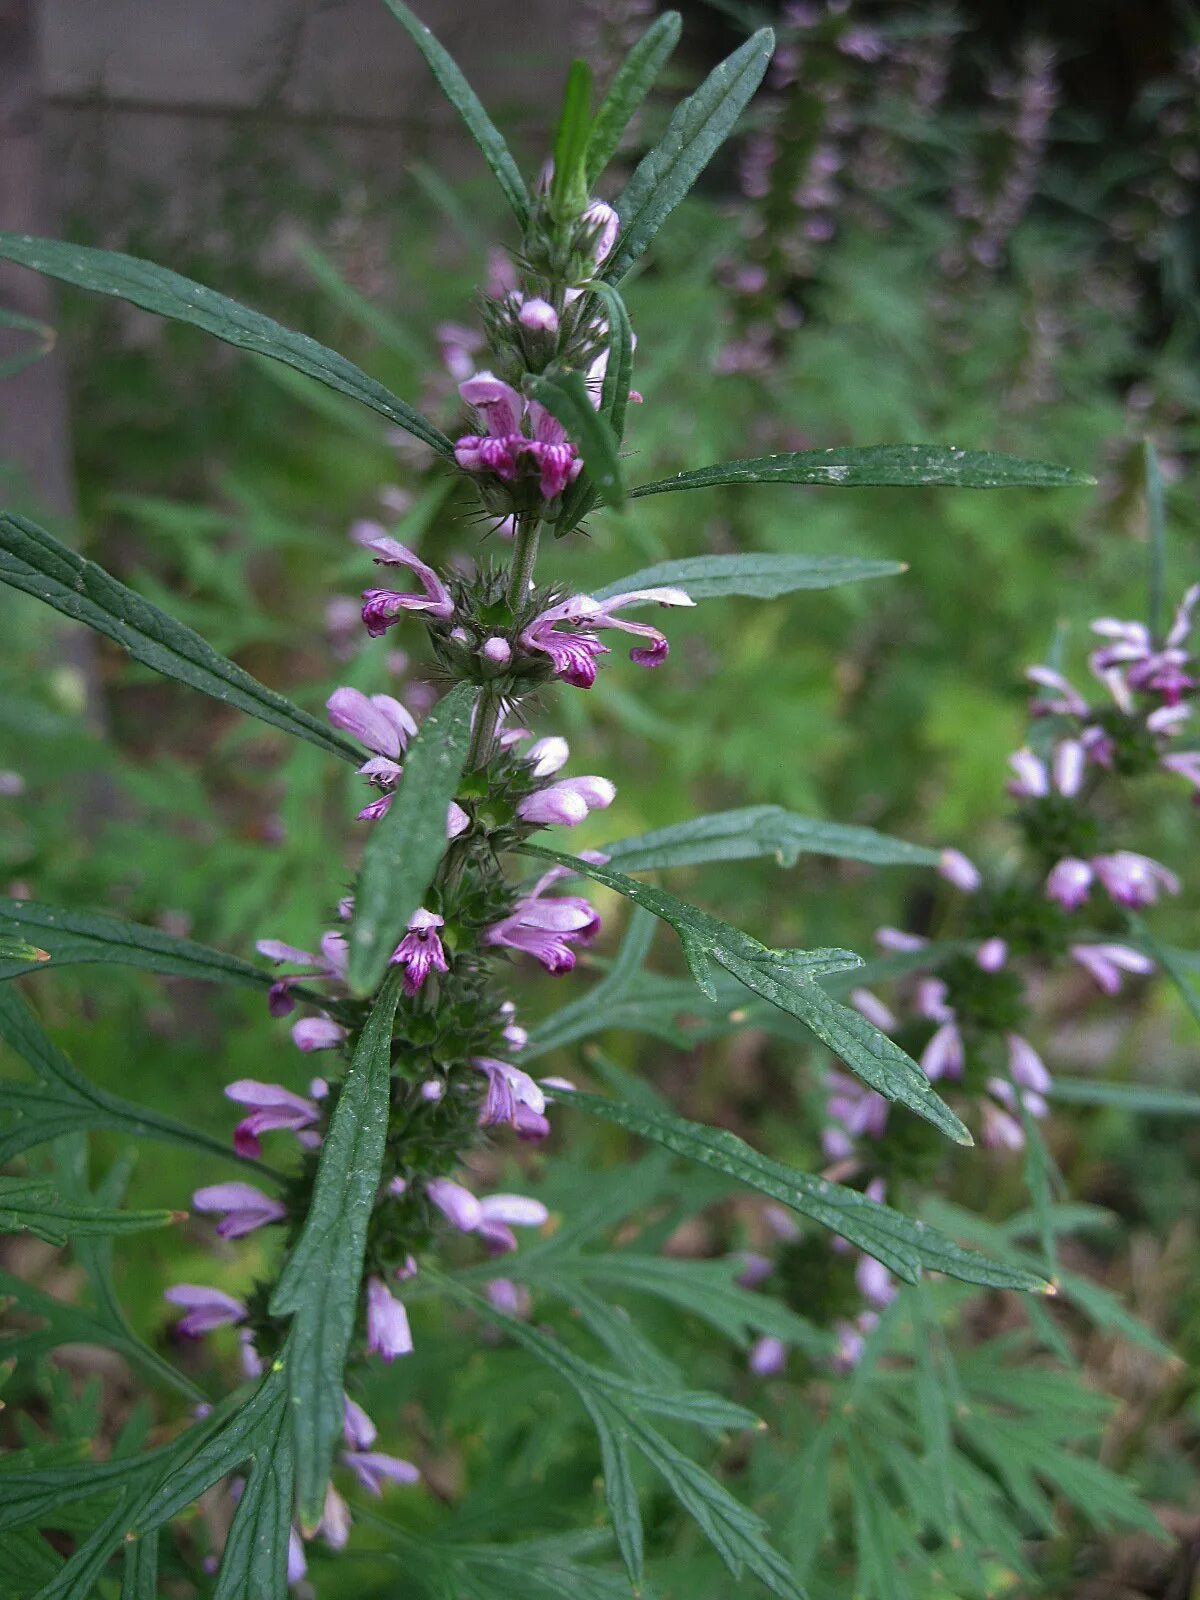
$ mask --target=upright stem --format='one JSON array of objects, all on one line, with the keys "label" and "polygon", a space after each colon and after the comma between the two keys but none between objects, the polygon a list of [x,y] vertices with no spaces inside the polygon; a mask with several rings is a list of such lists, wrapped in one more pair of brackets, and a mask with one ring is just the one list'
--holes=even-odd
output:
[{"label": "upright stem", "polygon": [[486,687],[481,690],[477,704],[472,737],[465,765],[467,771],[473,771],[485,766],[492,754],[501,711],[500,698],[492,688]]},{"label": "upright stem", "polygon": [[506,596],[510,609],[516,612],[526,600],[537,557],[540,537],[541,515],[536,511],[525,514],[518,519],[513,558],[510,569]]}]

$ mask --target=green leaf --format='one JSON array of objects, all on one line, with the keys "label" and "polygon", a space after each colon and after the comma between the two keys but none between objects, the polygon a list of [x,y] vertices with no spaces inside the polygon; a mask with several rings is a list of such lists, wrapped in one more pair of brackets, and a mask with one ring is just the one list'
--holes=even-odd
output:
[{"label": "green leaf", "polygon": [[[617,290],[610,285],[597,280],[590,286],[589,293],[597,295],[604,303],[607,310],[609,333],[609,357],[601,387],[599,413],[608,423],[617,445],[623,440],[632,373],[633,347],[632,326],[623,301]],[[599,497],[589,472],[585,470],[565,492],[554,530],[555,539],[565,537],[591,512]]]},{"label": "green leaf", "polygon": [[157,1600],[158,1592],[157,1572],[158,1564],[158,1532],[156,1530],[141,1538],[126,1543],[123,1562],[121,1600]]},{"label": "green leaf", "polygon": [[1166,945],[1160,941],[1143,918],[1131,913],[1126,918],[1137,941],[1165,972],[1194,1020],[1200,1025],[1200,994],[1189,975],[1189,967],[1193,966],[1195,958],[1191,954]]},{"label": "green leaf", "polygon": [[251,1595],[256,1600],[286,1600],[288,1593],[288,1548],[292,1522],[295,1473],[292,1427],[287,1404],[281,1401],[259,1426],[250,1470],[225,1544],[213,1600],[240,1600]]},{"label": "green leaf", "polygon": [[61,1246],[71,1237],[85,1236],[124,1235],[169,1225],[182,1219],[187,1213],[167,1210],[137,1211],[81,1206],[62,1199],[50,1182],[36,1178],[0,1177],[0,1233],[28,1232],[52,1245]]},{"label": "green leaf", "polygon": [[618,283],[648,247],[666,219],[687,194],[720,145],[726,140],[763,77],[775,45],[773,30],[764,27],[714,69],[702,85],[676,108],[661,143],[643,158],[616,204],[622,227],[613,252],[604,267],[604,277]]},{"label": "green leaf", "polygon": [[447,812],[461,779],[471,736],[471,718],[476,691],[469,683],[460,683],[427,715],[405,755],[403,774],[386,815],[373,825],[365,848],[356,893],[354,917],[349,932],[349,982],[356,994],[368,994],[379,984],[389,959],[430,884],[446,848]]},{"label": "green leaf", "polygon": [[694,600],[740,596],[769,599],[797,591],[824,589],[862,580],[902,574],[908,569],[904,563],[853,557],[751,553],[732,555],[709,555],[664,562],[632,574],[595,592],[598,600],[659,585],[684,587]]},{"label": "green leaf", "polygon": [[707,815],[603,846],[612,863],[629,873],[707,863],[772,856],[784,867],[793,867],[803,853],[877,864],[938,866],[941,852],[884,835],[870,828],[830,823],[797,815],[777,806],[761,805]]},{"label": "green leaf", "polygon": [[0,361],[0,380],[14,376],[52,351],[55,345],[57,336],[54,328],[35,319],[0,306],[0,329],[11,329],[35,335],[35,340],[29,348]]},{"label": "green leaf", "polygon": [[591,481],[603,502],[621,508],[626,500],[618,453],[618,444],[609,422],[593,407],[583,375],[575,371],[546,373],[531,380],[529,387],[531,395],[551,412],[565,428],[569,437],[580,449]]},{"label": "green leaf", "polygon": [[2,1109],[17,1114],[15,1123],[0,1133],[0,1163],[32,1146],[81,1129],[106,1128],[141,1138],[153,1138],[190,1145],[263,1171],[267,1170],[236,1156],[226,1144],[173,1119],[104,1091],[91,1083],[49,1039],[14,985],[0,985],[0,1039],[22,1057],[38,1077],[39,1087],[6,1081]]},{"label": "green leaf", "polygon": [[919,1065],[859,1013],[838,1003],[815,981],[822,973],[860,967],[860,959],[849,952],[833,950],[777,951],[662,890],[575,857],[524,844],[523,853],[563,865],[610,888],[671,924],[679,935],[694,979],[710,1000],[717,1000],[712,964],[722,967],[745,987],[796,1020],[838,1055],[848,1068],[884,1096],[907,1106],[959,1143],[972,1144],[970,1132],[935,1092]]},{"label": "green leaf", "polygon": [[453,459],[453,443],[426,418],[342,356],[219,293],[156,264],[127,255],[13,233],[0,233],[0,256],[80,288],[130,302],[151,313],[194,326],[227,343],[275,359],[360,402],[418,438],[449,460]]},{"label": "green leaf", "polygon": [[728,1130],[714,1129],[667,1114],[575,1091],[555,1090],[561,1100],[655,1142],[681,1156],[722,1173],[788,1206],[875,1257],[906,1282],[917,1283],[923,1268],[985,1286],[1046,1292],[1045,1279],[1022,1268],[1006,1266],[956,1244],[952,1239],[845,1186],[792,1169],[760,1154]]},{"label": "green leaf", "polygon": [[272,986],[273,974],[238,958],[186,939],[175,938],[154,927],[138,924],[101,912],[79,912],[31,901],[0,898],[0,937],[20,941],[24,933],[34,936],[47,954],[39,957],[0,955],[0,981],[31,972],[84,964],[114,964],[203,981],[230,982],[264,990]]},{"label": "green leaf", "polygon": [[569,69],[565,88],[563,105],[554,141],[554,163],[550,194],[552,210],[557,217],[571,221],[581,215],[588,202],[588,185],[585,162],[591,119],[592,77],[590,66],[582,60],[574,60]]},{"label": "green leaf", "polygon": [[689,1512],[736,1578],[746,1567],[782,1600],[805,1600],[782,1559],[766,1541],[766,1525],[696,1462],[688,1458],[645,1420],[647,1411],[713,1428],[758,1426],[755,1415],[718,1398],[701,1394],[663,1392],[628,1383],[580,1359],[556,1339],[495,1309],[485,1298],[439,1274],[437,1283],[478,1311],[558,1373],[575,1391],[598,1428],[606,1473],[606,1494],[617,1525],[618,1540],[635,1586],[639,1581],[641,1541],[640,1517],[629,1473],[629,1446],[635,1448],[654,1466],[685,1510]]},{"label": "green leaf", "polygon": [[35,969],[39,964],[50,960],[50,953],[23,940],[0,932],[0,962],[14,961],[20,963],[24,970]]},{"label": "green leaf", "polygon": [[1064,1077],[1056,1074],[1049,1092],[1053,1100],[1071,1104],[1110,1107],[1140,1114],[1200,1117],[1200,1094],[1161,1086],[1122,1082],[1109,1082],[1083,1078]]},{"label": "green leaf", "polygon": [[358,1310],[367,1229],[379,1182],[390,1110],[391,1038],[402,978],[401,970],[393,968],[361,1033],[322,1147],[310,1208],[302,1232],[285,1265],[269,1303],[272,1316],[292,1316],[287,1366],[292,1408],[299,1507],[302,1526],[312,1529],[320,1519],[335,1444],[343,1425],[343,1372]]},{"label": "green leaf", "polygon": [[405,28],[425,59],[437,83],[460,116],[497,180],[520,226],[524,229],[528,223],[529,195],[519,170],[504,140],[451,56],[402,0],[384,0],[389,9]]},{"label": "green leaf", "polygon": [[587,179],[589,187],[593,186],[616,152],[622,137],[632,118],[655,84],[663,67],[677,45],[682,30],[679,12],[669,11],[661,15],[634,44],[614,77],[608,92],[593,121],[587,147]]},{"label": "green leaf", "polygon": [[845,447],[740,459],[687,472],[630,489],[631,497],[741,483],[787,483],[847,487],[907,487],[938,486],[980,488],[1087,486],[1096,482],[1092,477],[1068,468],[987,451],[968,451],[946,446],[891,445],[867,447]]},{"label": "green leaf", "polygon": [[362,752],[313,717],[218,653],[197,634],[23,517],[0,512],[0,581],[36,597],[73,620],[83,623],[114,641],[145,666],[356,764],[360,764]]}]

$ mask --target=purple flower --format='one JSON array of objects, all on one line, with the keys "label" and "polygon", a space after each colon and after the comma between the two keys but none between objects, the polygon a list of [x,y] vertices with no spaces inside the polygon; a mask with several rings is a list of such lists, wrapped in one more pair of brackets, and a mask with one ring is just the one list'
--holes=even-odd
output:
[{"label": "purple flower", "polygon": [[615,798],[616,788],[610,781],[602,777],[591,775],[560,780],[522,798],[517,805],[517,815],[522,821],[539,824],[573,826],[585,820],[592,809],[606,809]]},{"label": "purple flower", "polygon": [[965,1053],[961,1034],[955,1021],[947,1021],[936,1030],[920,1056],[920,1064],[929,1079],[935,1081],[943,1077],[958,1078],[962,1076],[965,1063]]},{"label": "purple flower", "polygon": [[1008,956],[1008,944],[1002,937],[995,936],[982,942],[976,953],[976,963],[982,971],[991,973],[1001,970],[1006,963]]},{"label": "purple flower", "polygon": [[330,722],[337,729],[350,733],[370,750],[394,763],[417,731],[417,725],[411,715],[399,701],[387,694],[368,696],[351,687],[343,686],[334,690],[326,704]]},{"label": "purple flower", "polygon": [[539,1228],[545,1225],[549,1215],[546,1205],[532,1197],[502,1193],[483,1197],[479,1202],[481,1215],[475,1231],[483,1238],[491,1254],[499,1254],[517,1250],[517,1240],[512,1231],[513,1227]]},{"label": "purple flower", "polygon": [[287,1210],[279,1201],[267,1196],[254,1186],[244,1182],[229,1182],[199,1189],[193,1194],[192,1203],[197,1211],[208,1213],[225,1213],[216,1230],[220,1237],[234,1238],[241,1237],[257,1228],[284,1219]]},{"label": "purple flower", "polygon": [[[461,397],[479,413],[488,432],[483,435],[464,435],[455,442],[455,461],[466,472],[491,472],[505,482],[515,482],[523,461],[528,460],[537,476],[542,499],[554,500],[582,471],[582,461],[560,422],[538,402],[525,400],[515,389],[484,370],[458,386]],[[522,431],[527,421],[531,433]]]},{"label": "purple flower", "polygon": [[354,1451],[367,1451],[374,1443],[377,1436],[376,1426],[363,1408],[356,1403],[349,1395],[344,1395],[344,1436],[347,1446]]},{"label": "purple flower", "polygon": [[985,1097],[982,1101],[982,1143],[989,1148],[1001,1148],[1013,1151],[1021,1150],[1025,1143],[1024,1132],[1019,1122],[1008,1112],[1002,1109]]},{"label": "purple flower", "polygon": [[1033,702],[1031,709],[1037,714],[1070,715],[1080,717],[1086,716],[1088,711],[1087,703],[1062,674],[1046,666],[1035,666],[1027,669],[1026,676],[1035,684],[1053,691],[1057,698]]},{"label": "purple flower", "polygon": [[942,850],[938,871],[942,877],[964,893],[975,893],[982,884],[982,876],[974,865],[962,852],[955,849]]},{"label": "purple flower", "polygon": [[885,1130],[889,1113],[889,1103],[882,1095],[842,1073],[834,1071],[826,1074],[825,1085],[832,1091],[827,1104],[827,1112],[841,1127],[823,1129],[822,1145],[829,1159],[841,1159],[852,1150],[851,1139],[860,1137],[879,1138]]},{"label": "purple flower", "polygon": [[751,1251],[740,1251],[734,1259],[738,1262],[738,1271],[734,1281],[741,1287],[751,1289],[760,1287],[774,1272],[774,1264],[771,1258],[760,1253]]},{"label": "purple flower", "polygon": [[382,1452],[366,1451],[345,1451],[341,1457],[343,1464],[353,1470],[363,1488],[377,1498],[382,1496],[385,1485],[389,1483],[415,1484],[420,1480],[420,1472],[412,1463]]},{"label": "purple flower", "polygon": [[[631,622],[617,614],[622,610],[641,605],[691,606],[695,603],[682,589],[663,587],[625,593],[603,601],[580,595],[558,603],[539,614],[519,636],[524,648],[549,655],[556,676],[576,687],[589,688],[595,682],[597,660],[610,651],[597,637],[599,630],[610,627],[646,639],[648,643],[630,651],[630,659],[645,667],[656,667],[668,658],[669,644],[662,632],[648,624]],[[573,631],[559,631],[559,623],[570,627]]]},{"label": "purple flower", "polygon": [[787,1348],[783,1341],[776,1336],[764,1335],[757,1340],[752,1347],[748,1360],[749,1368],[754,1375],[763,1378],[777,1376],[785,1369],[787,1361]]},{"label": "purple flower", "polygon": [[523,301],[519,310],[517,319],[521,326],[529,331],[538,332],[557,333],[559,325],[559,317],[553,306],[545,300],[537,297],[532,297]]},{"label": "purple flower", "polygon": [[293,1025],[291,1038],[297,1047],[307,1053],[338,1047],[347,1036],[347,1030],[327,1016],[304,1018]]},{"label": "purple flower", "polygon": [[1051,1087],[1050,1075],[1040,1057],[1031,1045],[1020,1035],[1011,1032],[1006,1035],[1010,1073],[1013,1081],[1022,1088],[1034,1091],[1037,1095],[1044,1095]]},{"label": "purple flower", "polygon": [[390,1362],[397,1357],[411,1353],[413,1346],[407,1313],[403,1304],[393,1296],[382,1279],[372,1276],[367,1283],[367,1347],[369,1352],[380,1355],[383,1360]]},{"label": "purple flower", "polygon": [[876,929],[875,940],[881,949],[899,953],[913,953],[925,947],[929,941],[924,937],[896,928],[885,926]]},{"label": "purple flower", "polygon": [[508,1063],[489,1057],[476,1057],[471,1064],[486,1075],[488,1081],[485,1099],[479,1117],[480,1126],[493,1126],[504,1123],[513,1127],[520,1137],[535,1140],[545,1137],[550,1130],[545,1115],[545,1095],[537,1083],[526,1073]]},{"label": "purple flower", "polygon": [[855,1274],[856,1284],[868,1303],[880,1308],[887,1306],[897,1295],[898,1287],[891,1274],[882,1263],[867,1255],[860,1255]]},{"label": "purple flower", "polygon": [[494,635],[486,639],[480,650],[480,655],[492,666],[498,669],[502,669],[508,665],[512,657],[512,647],[507,639],[498,635]]},{"label": "purple flower", "polygon": [[323,1511],[317,1531],[334,1551],[343,1549],[349,1540],[352,1518],[347,1503],[331,1483],[327,1487]]},{"label": "purple flower", "polygon": [[359,541],[373,552],[377,565],[404,567],[413,572],[424,590],[423,594],[382,589],[369,589],[363,592],[362,619],[372,637],[382,636],[406,611],[421,614],[434,621],[447,622],[454,614],[454,604],[449,592],[436,572],[416,555],[380,528],[380,536]]},{"label": "purple flower", "polygon": [[302,1543],[299,1533],[293,1524],[289,1531],[287,1562],[287,1581],[289,1585],[297,1585],[307,1574],[307,1566]]},{"label": "purple flower", "polygon": [[953,1021],[955,1017],[954,1008],[948,1004],[949,987],[944,980],[928,975],[917,982],[915,993],[915,1005],[919,1014],[926,1019],[940,1024]]},{"label": "purple flower", "polygon": [[1166,770],[1178,776],[1182,777],[1200,791],[1200,749],[1162,756],[1160,765]]},{"label": "purple flower", "polygon": [[515,1318],[528,1318],[531,1303],[528,1289],[507,1278],[497,1277],[486,1284],[485,1293],[490,1303],[497,1309]]},{"label": "purple flower", "polygon": [[1069,911],[1074,911],[1088,899],[1095,874],[1092,866],[1087,861],[1073,857],[1064,857],[1052,868],[1045,881],[1045,892],[1048,898],[1054,900]]},{"label": "purple flower", "polygon": [[251,1107],[251,1114],[240,1123],[234,1131],[233,1140],[235,1150],[243,1156],[257,1158],[261,1156],[260,1138],[263,1133],[279,1130],[298,1131],[309,1127],[319,1116],[318,1107],[313,1101],[288,1091],[279,1085],[250,1080],[237,1080],[226,1087],[224,1095],[237,1103]]},{"label": "purple flower", "polygon": [[430,1180],[426,1186],[426,1194],[454,1227],[464,1232],[474,1232],[482,1220],[481,1203],[469,1190],[447,1178],[439,1177]]},{"label": "purple flower", "polygon": [[552,776],[566,764],[570,753],[567,740],[559,736],[547,736],[535,742],[525,754],[524,759],[531,767],[533,776],[540,778]]},{"label": "purple flower", "polygon": [[1069,945],[1068,953],[1075,962],[1085,969],[1105,994],[1114,995],[1120,991],[1125,973],[1144,975],[1154,970],[1154,962],[1141,952],[1119,944]]},{"label": "purple flower", "polygon": [[547,872],[517,905],[511,914],[485,931],[485,942],[533,955],[552,974],[566,973],[574,967],[576,958],[571,944],[589,942],[600,929],[600,919],[588,901],[579,896],[559,896],[552,899],[542,898],[550,884],[570,875],[566,868],[556,867]]},{"label": "purple flower", "polygon": [[164,1298],[172,1304],[184,1308],[185,1314],[177,1324],[178,1331],[188,1337],[197,1337],[223,1325],[236,1324],[244,1320],[248,1311],[243,1303],[215,1288],[190,1284],[178,1284],[165,1291]]},{"label": "purple flower", "polygon": [[1091,863],[1102,885],[1114,901],[1127,907],[1139,908],[1155,903],[1161,890],[1177,895],[1181,887],[1179,879],[1163,865],[1146,856],[1130,851],[1119,851],[1111,854],[1094,857]]},{"label": "purple flower", "polygon": [[620,223],[617,212],[603,201],[596,200],[591,202],[583,214],[582,220],[594,229],[593,258],[596,267],[600,266],[612,251],[618,235]]},{"label": "purple flower", "polygon": [[423,908],[419,908],[409,920],[407,933],[392,955],[390,964],[402,965],[405,969],[404,992],[411,997],[417,993],[433,969],[443,973],[449,970],[444,948],[436,929],[444,927],[444,918]]},{"label": "purple flower", "polygon": [[898,1025],[897,1019],[888,1006],[869,990],[865,988],[855,988],[848,996],[851,1005],[873,1025],[884,1033],[893,1033]]}]

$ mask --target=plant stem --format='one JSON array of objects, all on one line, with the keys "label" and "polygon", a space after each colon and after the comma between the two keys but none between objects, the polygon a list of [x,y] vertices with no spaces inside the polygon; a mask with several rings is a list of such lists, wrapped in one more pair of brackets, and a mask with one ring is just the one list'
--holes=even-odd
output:
[{"label": "plant stem", "polygon": [[518,520],[513,558],[510,568],[506,599],[510,608],[515,613],[525,602],[537,557],[542,519],[540,512],[527,513]]},{"label": "plant stem", "polygon": [[465,764],[467,771],[474,771],[485,765],[491,756],[501,712],[501,700],[493,688],[483,688],[478,700],[472,737]]}]

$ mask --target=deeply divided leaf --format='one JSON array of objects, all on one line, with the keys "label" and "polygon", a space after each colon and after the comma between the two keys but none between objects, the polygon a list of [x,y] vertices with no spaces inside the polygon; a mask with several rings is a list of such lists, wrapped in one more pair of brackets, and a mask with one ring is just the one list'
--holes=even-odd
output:
[{"label": "deeply divided leaf", "polygon": [[762,805],[712,814],[605,845],[604,852],[612,863],[624,871],[635,872],[760,857],[774,857],[783,867],[792,867],[803,853],[883,865],[938,865],[940,852],[885,835],[870,828],[832,823],[800,816],[777,806]]}]

